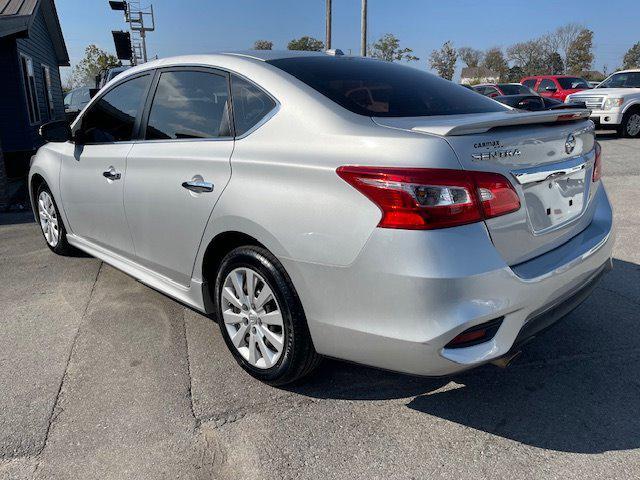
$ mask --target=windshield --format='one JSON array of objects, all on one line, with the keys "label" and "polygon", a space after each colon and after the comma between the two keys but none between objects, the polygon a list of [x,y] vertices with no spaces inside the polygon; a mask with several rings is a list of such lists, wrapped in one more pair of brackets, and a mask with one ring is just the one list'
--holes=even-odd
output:
[{"label": "windshield", "polygon": [[353,57],[314,56],[271,60],[267,62],[294,76],[341,106],[357,114],[375,117],[398,117],[448,115],[505,111],[507,107],[456,84],[421,70],[391,62]]},{"label": "windshield", "polygon": [[564,90],[571,89],[587,89],[591,87],[588,84],[584,79],[576,77],[562,77],[557,79],[558,82]]},{"label": "windshield", "polygon": [[618,73],[614,74],[609,77],[595,88],[640,88],[640,72],[628,72],[626,73]]},{"label": "windshield", "polygon": [[502,92],[506,95],[532,94],[534,92],[526,86],[518,84],[498,84],[498,86]]}]

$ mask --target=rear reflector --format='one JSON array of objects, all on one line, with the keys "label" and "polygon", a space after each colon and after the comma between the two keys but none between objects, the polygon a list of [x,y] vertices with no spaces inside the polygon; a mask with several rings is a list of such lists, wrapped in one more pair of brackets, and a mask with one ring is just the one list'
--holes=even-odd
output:
[{"label": "rear reflector", "polygon": [[593,172],[592,179],[594,183],[600,180],[602,175],[602,169],[601,150],[601,146],[599,142],[595,142],[595,159]]},{"label": "rear reflector", "polygon": [[520,199],[508,179],[496,173],[443,169],[397,168],[385,167],[342,166],[337,169],[337,174],[378,206],[383,214],[378,227],[419,230],[443,228],[476,222],[515,211],[520,208]]},{"label": "rear reflector", "polygon": [[500,317],[500,318],[472,327],[459,334],[444,347],[447,348],[464,348],[486,342],[492,339],[495,335],[500,327],[504,317]]}]

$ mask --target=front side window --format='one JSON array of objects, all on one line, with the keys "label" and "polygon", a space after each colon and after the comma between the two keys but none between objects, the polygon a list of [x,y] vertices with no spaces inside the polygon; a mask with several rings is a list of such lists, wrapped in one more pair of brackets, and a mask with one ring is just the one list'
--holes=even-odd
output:
[{"label": "front side window", "polygon": [[44,97],[47,108],[48,119],[53,119],[55,116],[55,110],[53,101],[51,81],[50,70],[48,66],[42,66],[43,79],[43,83]]},{"label": "front side window", "polygon": [[150,75],[144,75],[125,82],[116,86],[100,98],[87,110],[78,123],[75,130],[81,130],[84,141],[88,143],[105,143],[119,141],[130,141],[132,137],[136,118],[142,107],[142,102],[150,80]]},{"label": "front side window", "polygon": [[40,122],[40,114],[35,84],[35,79],[32,59],[24,55],[20,55],[21,68],[23,77],[28,114],[30,123],[34,124]]},{"label": "front side window", "polygon": [[[548,92],[548,91],[556,89],[555,85],[553,81],[549,79],[543,79],[538,87],[537,91],[540,93]],[[548,87],[551,90],[547,90]]]},{"label": "front side window", "polygon": [[617,73],[612,75],[605,80],[596,87],[599,88],[640,88],[640,72],[628,72],[624,73]]},{"label": "front side window", "polygon": [[144,138],[149,140],[168,139],[214,138],[230,136],[229,119],[229,100],[227,76],[201,71],[185,71],[162,71],[153,100]]},{"label": "front side window", "polygon": [[287,58],[266,61],[292,75],[346,109],[357,114],[375,117],[398,117],[448,115],[507,111],[507,107],[485,97],[478,95],[466,88],[416,68],[406,66],[391,62],[355,57],[312,56]]},{"label": "front side window", "polygon": [[235,132],[237,136],[243,135],[257,124],[270,112],[275,108],[276,104],[272,98],[258,87],[251,83],[233,74],[232,79],[232,92]]}]

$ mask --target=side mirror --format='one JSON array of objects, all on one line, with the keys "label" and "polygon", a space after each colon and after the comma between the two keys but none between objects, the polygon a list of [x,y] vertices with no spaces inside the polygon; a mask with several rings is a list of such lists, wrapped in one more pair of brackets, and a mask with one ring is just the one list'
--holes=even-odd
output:
[{"label": "side mirror", "polygon": [[71,140],[72,135],[71,132],[70,127],[66,120],[60,120],[43,124],[39,129],[40,136],[47,142],[65,142]]}]

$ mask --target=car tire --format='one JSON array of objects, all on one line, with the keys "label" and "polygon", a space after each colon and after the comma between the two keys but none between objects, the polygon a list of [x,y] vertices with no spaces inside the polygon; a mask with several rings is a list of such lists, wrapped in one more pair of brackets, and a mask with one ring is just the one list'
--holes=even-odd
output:
[{"label": "car tire", "polygon": [[46,184],[42,183],[38,188],[36,193],[35,204],[36,213],[45,242],[51,251],[59,255],[66,256],[74,256],[78,251],[68,243],[66,235],[66,229],[52,193]]},{"label": "car tire", "polygon": [[619,128],[618,129],[618,135],[623,138],[636,138],[640,137],[640,109],[636,109],[630,110],[625,113]]},{"label": "car tire", "polygon": [[234,249],[224,257],[217,272],[214,290],[215,313],[224,340],[238,364],[253,377],[270,385],[279,386],[295,382],[310,374],[320,364],[321,358],[315,351],[302,306],[291,280],[281,264],[268,250],[257,246],[243,246]]}]

